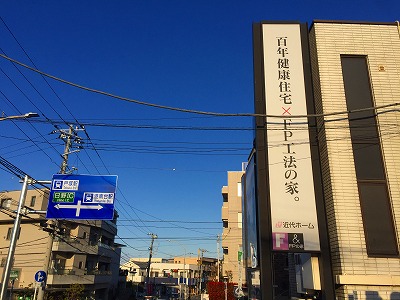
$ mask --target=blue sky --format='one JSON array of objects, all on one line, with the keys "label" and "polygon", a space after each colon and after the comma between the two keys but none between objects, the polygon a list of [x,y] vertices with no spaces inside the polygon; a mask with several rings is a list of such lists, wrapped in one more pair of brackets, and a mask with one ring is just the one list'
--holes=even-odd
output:
[{"label": "blue sky", "polygon": [[[0,15],[7,26],[0,22],[0,52],[33,67],[25,52],[40,70],[68,81],[113,94],[145,102],[191,110],[224,113],[253,113],[253,80],[252,23],[267,20],[292,20],[310,23],[316,19],[392,22],[398,20],[399,1],[258,1],[176,1],[26,1],[3,1]],[[123,249],[124,257],[148,257],[149,232],[157,234],[154,257],[167,257],[191,252],[197,254],[197,248],[209,250],[206,255],[216,257],[217,253],[216,235],[221,233],[221,187],[227,183],[227,171],[240,170],[252,147],[252,118],[236,117],[214,117],[172,111],[130,103],[79,89],[47,78],[48,85],[39,74],[19,67],[26,80],[8,60],[0,57],[0,110],[9,116],[34,111],[42,116],[36,121],[0,122],[0,155],[36,179],[49,180],[59,169],[63,144],[52,132],[56,123],[62,128],[66,128],[64,121],[86,123],[86,131],[91,140],[82,132],[78,134],[85,139],[84,150],[70,156],[70,166],[75,166],[81,174],[111,174],[119,176],[116,206],[120,214],[119,235],[128,246]],[[0,190],[19,190],[21,185],[13,175],[0,168]]]}]

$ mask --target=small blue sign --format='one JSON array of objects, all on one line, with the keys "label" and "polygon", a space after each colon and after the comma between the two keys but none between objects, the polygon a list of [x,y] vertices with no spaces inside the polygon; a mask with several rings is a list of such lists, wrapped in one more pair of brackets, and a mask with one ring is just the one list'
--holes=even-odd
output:
[{"label": "small blue sign", "polygon": [[36,282],[44,282],[46,280],[47,276],[46,272],[41,270],[42,271],[37,271],[34,276]]},{"label": "small blue sign", "polygon": [[51,219],[68,219],[91,220],[112,220],[114,216],[114,204],[117,181],[117,176],[113,175],[76,175],[54,174],[48,204],[46,218]]}]

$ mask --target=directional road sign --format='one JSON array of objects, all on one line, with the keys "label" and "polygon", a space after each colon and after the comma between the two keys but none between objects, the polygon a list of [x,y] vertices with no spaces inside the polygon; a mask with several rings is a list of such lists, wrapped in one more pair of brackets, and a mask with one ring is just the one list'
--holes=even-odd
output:
[{"label": "directional road sign", "polygon": [[117,176],[113,175],[73,175],[57,174],[53,176],[46,217],[49,219],[60,219],[101,220],[109,220],[113,219],[115,194],[117,181]]},{"label": "directional road sign", "polygon": [[36,282],[43,282],[45,281],[47,276],[45,271],[37,271],[34,276]]}]

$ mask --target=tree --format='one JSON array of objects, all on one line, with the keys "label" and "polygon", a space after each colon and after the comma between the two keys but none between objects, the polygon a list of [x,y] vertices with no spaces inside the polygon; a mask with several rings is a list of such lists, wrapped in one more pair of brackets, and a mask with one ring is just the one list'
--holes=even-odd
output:
[{"label": "tree", "polygon": [[29,298],[27,297],[33,298],[33,290],[27,287],[25,287],[25,288],[19,291],[15,292],[15,293],[18,297],[22,297],[22,299]]},{"label": "tree", "polygon": [[84,299],[84,285],[80,284],[72,284],[63,294],[65,300],[77,300]]}]

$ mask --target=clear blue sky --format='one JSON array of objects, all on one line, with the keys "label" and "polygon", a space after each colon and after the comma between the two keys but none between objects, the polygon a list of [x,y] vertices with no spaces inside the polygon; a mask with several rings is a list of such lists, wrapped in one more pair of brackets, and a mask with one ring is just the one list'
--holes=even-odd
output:
[{"label": "clear blue sky", "polygon": [[[266,1],[224,1],[152,1],[24,1],[3,1],[0,15],[9,28],[0,22],[0,52],[31,66],[32,62],[26,56],[25,51],[40,70],[78,84],[136,100],[162,105],[209,112],[230,113],[253,113],[253,78],[252,23],[267,20],[292,20],[311,23],[315,19],[393,22],[399,19],[400,2],[396,0],[384,1]],[[59,169],[63,144],[52,131],[54,122],[61,122],[60,127],[67,128],[63,121],[70,122],[76,120],[84,124],[92,143],[88,142],[84,133],[78,134],[87,140],[83,151],[70,155],[70,166],[78,167],[80,174],[114,174],[119,176],[116,206],[120,214],[119,242],[128,244],[123,257],[147,257],[150,240],[146,233],[151,232],[160,236],[155,245],[155,257],[167,257],[192,252],[197,255],[197,248],[209,250],[206,256],[217,256],[216,236],[221,232],[221,187],[227,183],[227,171],[240,170],[252,147],[252,120],[248,118],[218,118],[178,112],[143,106],[84,91],[47,78],[54,93],[40,75],[19,67],[29,83],[10,62],[0,57],[0,109],[7,115],[16,115],[32,111],[40,114],[39,122],[0,122],[0,155],[36,179],[49,180]],[[17,178],[0,168],[0,190],[13,190],[22,188]],[[115,125],[130,125],[123,128]]]}]

